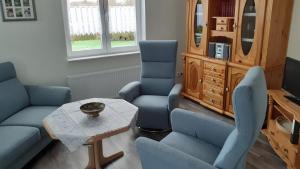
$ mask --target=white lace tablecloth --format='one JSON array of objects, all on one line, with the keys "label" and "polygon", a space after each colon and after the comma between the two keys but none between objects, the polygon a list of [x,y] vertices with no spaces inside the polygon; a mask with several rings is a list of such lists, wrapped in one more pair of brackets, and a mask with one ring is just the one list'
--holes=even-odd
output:
[{"label": "white lace tablecloth", "polygon": [[[106,133],[119,130],[128,127],[135,124],[138,108],[124,100],[118,99],[106,99],[94,98],[66,104],[62,106],[55,111],[44,119],[44,123],[47,127],[47,129],[51,130],[51,134],[55,136],[55,138],[59,140],[72,152],[77,150],[81,146],[87,142],[90,138],[94,136],[98,136]],[[101,112],[100,116],[95,118],[89,117],[80,111],[80,106],[84,104],[91,102],[101,102],[105,104],[105,109]]]}]

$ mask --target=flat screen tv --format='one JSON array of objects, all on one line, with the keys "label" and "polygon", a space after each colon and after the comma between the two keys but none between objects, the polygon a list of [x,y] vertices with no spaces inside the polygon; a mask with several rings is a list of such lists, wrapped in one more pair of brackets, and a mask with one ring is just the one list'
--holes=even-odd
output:
[{"label": "flat screen tv", "polygon": [[293,59],[288,57],[286,61],[285,71],[284,76],[283,89],[284,89],[291,94],[290,96],[286,96],[288,99],[299,105],[300,105],[300,61]]}]

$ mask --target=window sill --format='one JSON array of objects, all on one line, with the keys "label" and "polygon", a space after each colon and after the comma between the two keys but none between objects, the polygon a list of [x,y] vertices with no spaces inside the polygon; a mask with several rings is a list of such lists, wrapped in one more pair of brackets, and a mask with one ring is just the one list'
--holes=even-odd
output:
[{"label": "window sill", "polygon": [[106,58],[120,56],[124,56],[131,55],[140,54],[140,52],[139,51],[135,51],[133,52],[128,52],[120,53],[106,54],[102,55],[90,56],[74,57],[70,57],[68,58],[68,62],[75,62],[80,61],[93,60],[95,59]]}]

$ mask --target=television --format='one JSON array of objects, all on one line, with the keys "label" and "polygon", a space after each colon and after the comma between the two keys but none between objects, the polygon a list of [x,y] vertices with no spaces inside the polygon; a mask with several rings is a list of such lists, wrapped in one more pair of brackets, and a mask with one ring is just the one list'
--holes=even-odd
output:
[{"label": "television", "polygon": [[287,57],[284,74],[283,89],[284,89],[292,95],[286,96],[286,98],[287,98],[293,102],[299,105],[300,105],[300,65],[300,61]]}]

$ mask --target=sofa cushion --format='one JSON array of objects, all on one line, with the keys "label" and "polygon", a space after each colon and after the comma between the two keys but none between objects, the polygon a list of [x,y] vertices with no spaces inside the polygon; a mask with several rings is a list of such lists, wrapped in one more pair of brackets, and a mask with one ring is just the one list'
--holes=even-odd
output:
[{"label": "sofa cushion", "polygon": [[21,110],[29,105],[29,98],[26,90],[24,86],[16,79],[12,79],[10,80],[4,81],[0,83],[0,111],[0,122],[4,120],[17,112]]},{"label": "sofa cushion", "polygon": [[0,63],[0,83],[4,81],[9,80],[15,78],[16,78],[16,72],[14,66],[11,62],[7,62],[3,63]]},{"label": "sofa cushion", "polygon": [[157,96],[147,95],[144,95],[137,97],[132,103],[139,108],[137,125],[140,127],[145,128],[157,129],[168,128],[170,127],[169,116],[170,114],[168,110],[168,96]]},{"label": "sofa cushion", "polygon": [[0,144],[0,168],[6,168],[13,162],[32,149],[41,139],[40,133],[38,129],[33,127],[11,126],[0,126],[0,137],[1,135]]},{"label": "sofa cushion", "polygon": [[43,119],[58,108],[59,107],[45,106],[32,106],[26,108],[12,116],[7,119],[0,124],[0,125],[9,126],[27,126],[39,128],[41,132],[42,137],[43,136],[47,135],[47,133],[44,128],[43,125]]},{"label": "sofa cushion", "polygon": [[196,158],[206,162],[210,164],[213,164],[218,155],[221,150],[217,147],[204,141],[198,139],[194,137],[186,135],[176,132],[172,132],[165,138],[161,141],[161,142],[166,144],[178,150],[195,157]]}]

